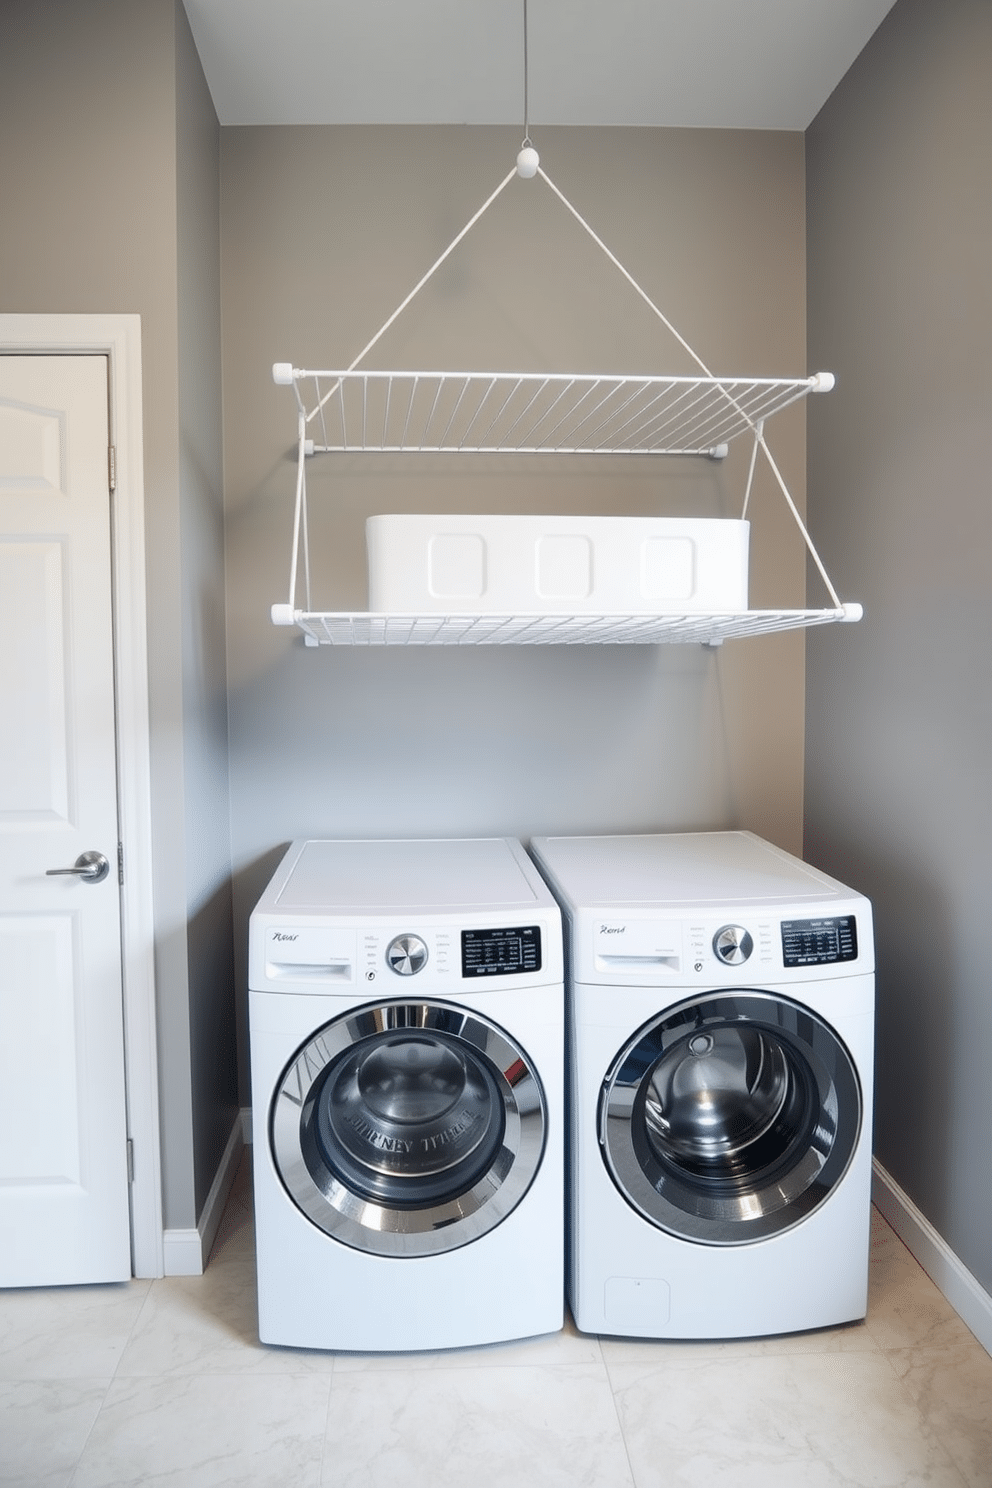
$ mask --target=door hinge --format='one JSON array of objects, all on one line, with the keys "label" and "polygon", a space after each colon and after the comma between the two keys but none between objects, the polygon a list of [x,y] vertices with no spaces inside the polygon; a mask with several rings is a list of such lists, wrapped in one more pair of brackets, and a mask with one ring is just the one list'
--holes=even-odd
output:
[{"label": "door hinge", "polygon": [[116,448],[112,445],[108,447],[108,470],[109,488],[111,492],[116,492]]},{"label": "door hinge", "polygon": [[127,1179],[129,1183],[133,1183],[134,1179],[134,1159],[133,1140],[129,1138],[126,1142]]},{"label": "door hinge", "polygon": [[118,876],[119,885],[122,886],[124,882],[124,856],[123,845],[120,841],[117,846],[117,854]]}]

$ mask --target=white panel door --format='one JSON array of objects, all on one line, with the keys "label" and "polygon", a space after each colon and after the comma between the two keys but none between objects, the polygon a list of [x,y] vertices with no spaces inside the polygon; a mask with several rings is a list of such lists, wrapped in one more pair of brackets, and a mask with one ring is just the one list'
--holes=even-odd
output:
[{"label": "white panel door", "polygon": [[[124,1067],[108,460],[108,362],[104,356],[5,356],[0,357],[0,1263],[0,1285],[7,1287],[115,1281],[131,1275]],[[105,877],[50,872],[74,867],[84,854],[102,855],[110,867]]]}]

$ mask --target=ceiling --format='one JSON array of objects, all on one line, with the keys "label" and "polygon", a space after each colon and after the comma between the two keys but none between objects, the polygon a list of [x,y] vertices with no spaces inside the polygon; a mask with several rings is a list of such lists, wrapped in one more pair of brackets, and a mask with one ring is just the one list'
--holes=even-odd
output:
[{"label": "ceiling", "polygon": [[524,18],[527,14],[527,114],[531,130],[543,124],[805,130],[892,6],[895,0],[183,0],[221,124],[519,124],[524,135]]}]

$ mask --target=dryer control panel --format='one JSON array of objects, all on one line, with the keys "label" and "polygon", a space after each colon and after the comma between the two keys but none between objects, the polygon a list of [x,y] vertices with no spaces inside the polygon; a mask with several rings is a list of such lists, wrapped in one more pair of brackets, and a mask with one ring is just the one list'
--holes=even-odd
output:
[{"label": "dryer control panel", "polygon": [[797,969],[811,976],[830,976],[843,965],[845,970],[871,969],[871,923],[868,908],[833,915],[795,913],[799,906],[788,907],[793,912],[778,916],[741,904],[725,907],[723,915],[702,915],[689,919],[640,911],[625,914],[584,912],[572,925],[572,963],[574,980],[636,985],[678,983],[689,986],[699,983],[725,986],[793,980]]}]

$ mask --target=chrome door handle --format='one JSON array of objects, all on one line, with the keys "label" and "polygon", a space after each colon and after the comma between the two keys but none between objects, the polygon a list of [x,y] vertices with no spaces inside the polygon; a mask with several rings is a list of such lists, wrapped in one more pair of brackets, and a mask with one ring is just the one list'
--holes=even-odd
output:
[{"label": "chrome door handle", "polygon": [[46,870],[46,876],[76,875],[85,882],[94,884],[100,882],[108,876],[110,869],[109,860],[99,851],[92,850],[81,853],[72,867]]}]

